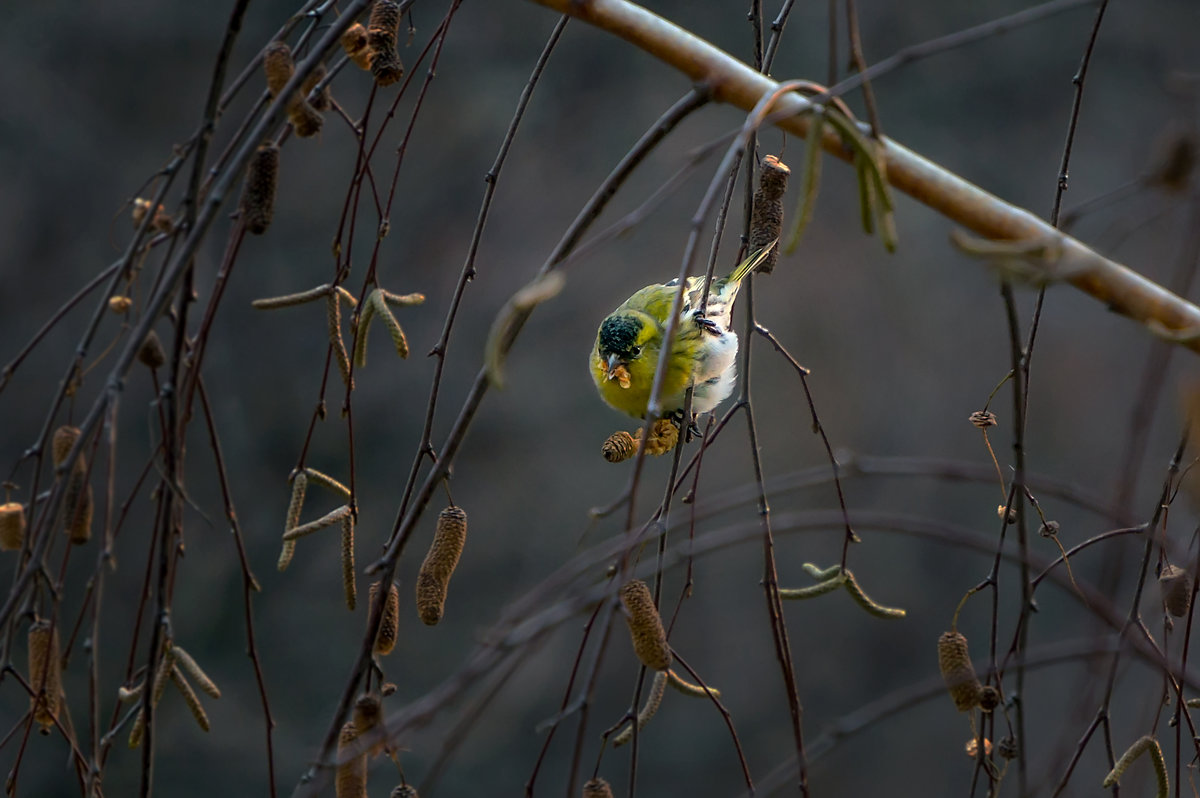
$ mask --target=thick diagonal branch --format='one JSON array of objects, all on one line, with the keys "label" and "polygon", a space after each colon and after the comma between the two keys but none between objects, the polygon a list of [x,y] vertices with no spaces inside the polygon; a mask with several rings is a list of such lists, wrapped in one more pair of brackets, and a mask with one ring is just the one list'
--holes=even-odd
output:
[{"label": "thick diagonal branch", "polygon": [[[1110,309],[1146,325],[1154,333],[1200,353],[1200,309],[1121,264],[1104,257],[1024,209],[1011,205],[890,139],[880,140],[880,153],[890,185],[987,239],[1033,241],[1057,253],[1044,279],[1065,281],[1107,305]],[[533,0],[541,4],[580,19],[630,42],[706,87],[712,99],[750,111],[768,94],[778,90],[779,84],[698,37],[627,0]],[[774,102],[775,125],[804,138],[810,125],[812,102],[790,93]],[[846,161],[854,157],[832,130],[825,132],[824,150]]]}]

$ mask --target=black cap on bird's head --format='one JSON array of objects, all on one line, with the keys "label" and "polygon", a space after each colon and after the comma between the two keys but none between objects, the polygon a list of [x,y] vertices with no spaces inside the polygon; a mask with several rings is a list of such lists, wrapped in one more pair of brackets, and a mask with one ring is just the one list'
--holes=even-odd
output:
[{"label": "black cap on bird's head", "polygon": [[599,351],[603,356],[616,355],[624,360],[632,359],[638,355],[637,341],[644,322],[635,316],[613,314],[604,320],[598,334]]}]

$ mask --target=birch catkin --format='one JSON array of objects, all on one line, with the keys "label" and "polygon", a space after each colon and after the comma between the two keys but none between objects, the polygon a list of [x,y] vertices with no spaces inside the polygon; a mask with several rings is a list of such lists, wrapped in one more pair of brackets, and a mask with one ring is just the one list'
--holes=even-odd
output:
[{"label": "birch catkin", "polygon": [[[269,92],[273,97],[277,97],[296,71],[290,47],[284,42],[274,41],[265,49],[263,59],[263,67]],[[295,92],[287,101],[286,111],[296,133],[299,137],[308,137],[316,134],[321,128],[324,119],[299,92]]]},{"label": "birch catkin", "polygon": [[661,705],[664,696],[668,678],[666,671],[658,671],[655,675],[650,691],[642,708],[638,713],[634,723],[630,724],[615,737],[613,741],[614,748],[623,746],[633,739],[635,724],[638,731],[644,728],[657,712]]},{"label": "birch catkin", "polygon": [[969,655],[966,637],[956,631],[947,631],[941,635],[938,641],[938,655],[940,671],[956,707],[960,711],[967,711],[978,705],[983,687],[977,677]]},{"label": "birch catkin", "polygon": [[33,693],[31,697],[31,710],[34,720],[39,725],[41,734],[49,734],[54,725],[59,708],[61,691],[61,665],[58,630],[48,620],[36,620],[30,627],[28,633],[28,680]]},{"label": "birch catkin", "polygon": [[370,52],[370,68],[378,86],[389,86],[400,80],[405,72],[397,51],[397,45],[401,12],[399,0],[377,0],[372,9],[367,28],[368,47]]},{"label": "birch catkin", "polygon": [[[399,617],[399,596],[398,587],[394,582],[390,587],[382,612],[382,617],[377,635],[374,644],[373,653],[384,657],[392,651],[397,641]],[[381,583],[377,582],[371,585],[369,592],[370,606],[374,606]]]},{"label": "birch catkin", "polygon": [[354,749],[359,733],[353,722],[348,722],[342,727],[338,743],[338,764],[336,774],[335,785],[337,798],[367,798],[367,756],[364,750],[352,758],[346,759]]},{"label": "birch catkin", "polygon": [[[285,521],[285,535],[298,526],[304,503],[308,479],[304,472],[300,472],[293,478],[292,491]],[[288,567],[294,555],[296,541],[284,538],[276,569],[282,572]]]},{"label": "birch catkin", "polygon": [[0,506],[0,551],[6,551],[19,550],[24,542],[26,523],[26,517],[24,505],[17,502],[7,502]]},{"label": "birch catkin", "polygon": [[583,788],[583,798],[613,798],[613,794],[610,786],[606,780],[599,777],[595,777],[587,782]]},{"label": "birch catkin", "polygon": [[1163,602],[1169,614],[1175,617],[1185,617],[1190,609],[1192,594],[1192,580],[1190,575],[1186,570],[1173,565],[1167,565],[1162,570],[1158,579]]},{"label": "birch catkin", "polygon": [[207,732],[211,729],[209,719],[196,693],[177,665],[172,665],[170,677],[173,683],[183,698],[189,710],[203,731]]},{"label": "birch catkin", "polygon": [[384,750],[386,743],[386,729],[382,727],[382,708],[380,696],[375,693],[363,693],[357,699],[353,710],[352,721],[359,735],[359,739],[370,758]]},{"label": "birch catkin", "polygon": [[[328,73],[324,63],[318,63],[303,82],[300,89],[301,95],[307,99],[320,82],[325,78]],[[332,96],[328,85],[325,85],[309,103],[316,111],[321,112],[328,110],[332,105]]]},{"label": "birch catkin", "polygon": [[[786,191],[790,168],[773,155],[766,155],[763,160],[759,186],[753,197],[749,247],[752,251],[770,246],[780,239],[783,221],[783,198]],[[778,247],[772,247],[756,271],[769,275],[776,265],[778,257]]]},{"label": "birch catkin", "polygon": [[398,355],[402,358],[408,358],[409,349],[406,337],[398,321],[388,306],[382,289],[378,289],[371,294],[370,301],[374,306],[374,315],[378,315],[383,321],[388,331]]},{"label": "birch catkin", "polygon": [[138,350],[137,359],[144,365],[153,371],[163,366],[167,360],[166,352],[158,335],[154,330],[150,330]]},{"label": "birch catkin", "polygon": [[342,505],[318,519],[292,528],[284,534],[284,541],[289,542],[314,533],[322,529],[330,527],[340,523],[345,518],[352,514],[349,505]]},{"label": "birch catkin", "polygon": [[340,41],[342,47],[353,63],[362,70],[367,71],[371,70],[371,52],[368,46],[368,34],[366,28],[360,23],[353,23],[342,35]]},{"label": "birch catkin", "polygon": [[342,336],[341,327],[340,302],[337,293],[329,293],[327,297],[327,322],[330,341],[343,382],[352,390],[354,386],[349,358]]},{"label": "birch catkin", "polygon": [[642,664],[655,671],[663,671],[669,669],[671,654],[663,625],[652,595],[647,585],[642,580],[632,580],[621,588],[620,597],[626,611],[626,620],[635,652]]},{"label": "birch catkin", "polygon": [[[156,667],[154,680],[151,689],[150,701],[152,706],[157,707],[165,692],[166,686],[175,668],[176,649],[168,640],[164,646],[163,654]],[[128,744],[131,749],[139,746],[143,738],[145,730],[145,716],[143,707],[138,713],[130,733]]]},{"label": "birch catkin", "polygon": [[60,466],[66,459],[81,433],[79,429],[68,424],[57,428],[53,434],[51,445],[52,458],[55,466]]},{"label": "birch catkin", "polygon": [[278,179],[280,149],[274,142],[267,142],[258,147],[248,169],[240,202],[241,216],[246,229],[250,234],[259,235],[264,234],[272,222]]},{"label": "birch catkin", "polygon": [[615,463],[622,462],[631,458],[636,453],[637,443],[634,437],[628,431],[618,430],[608,437],[602,446],[602,455],[607,462]]},{"label": "birch catkin", "polygon": [[222,696],[219,688],[188,652],[178,645],[173,645],[172,649],[175,662],[186,675],[191,677],[202,691],[213,698],[218,699]]},{"label": "birch catkin", "polygon": [[342,520],[341,555],[345,601],[349,610],[353,611],[356,606],[357,593],[354,548],[354,519],[352,514],[348,513]]},{"label": "birch catkin", "polygon": [[467,530],[467,515],[463,509],[453,505],[442,510],[439,515],[434,539],[419,572],[416,584],[416,600],[419,617],[427,625],[436,625],[443,616],[449,581],[457,565],[464,547]]},{"label": "birch catkin", "polygon": [[263,56],[263,67],[268,89],[272,97],[277,97],[295,72],[294,63],[290,47],[285,42],[273,41],[265,50]]},{"label": "birch catkin", "polygon": [[362,369],[366,367],[366,350],[370,323],[375,313],[375,304],[369,296],[358,315],[357,324],[357,331],[354,349],[354,358],[356,367]]},{"label": "birch catkin", "polygon": [[1102,787],[1108,789],[1118,784],[1120,778],[1134,761],[1144,753],[1149,753],[1156,774],[1157,786],[1156,798],[1169,798],[1169,781],[1164,758],[1160,746],[1154,737],[1148,735],[1140,738],[1131,745],[1119,759],[1103,781]]},{"label": "birch catkin", "polygon": [[[90,538],[94,508],[93,491],[87,479],[87,465],[84,456],[80,453],[66,478],[66,485],[62,507],[64,524],[71,542],[77,544],[86,543]],[[72,426],[60,426],[55,432],[52,439],[52,456],[55,467],[62,466],[79,437],[81,430]]]},{"label": "birch catkin", "polygon": [[715,688],[690,683],[682,678],[673,670],[668,670],[667,674],[669,686],[686,695],[699,698],[720,698],[722,692]]}]

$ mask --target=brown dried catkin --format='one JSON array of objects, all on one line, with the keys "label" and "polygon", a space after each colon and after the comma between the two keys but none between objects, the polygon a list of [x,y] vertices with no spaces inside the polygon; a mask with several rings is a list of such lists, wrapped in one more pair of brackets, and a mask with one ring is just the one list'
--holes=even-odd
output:
[{"label": "brown dried catkin", "polygon": [[1159,584],[1163,602],[1169,614],[1181,618],[1187,615],[1190,608],[1192,596],[1192,579],[1188,571],[1173,565],[1167,565],[1162,570],[1159,577]]},{"label": "brown dried catkin", "polygon": [[317,109],[305,100],[301,99],[289,105],[288,110],[289,119],[297,136],[301,138],[308,138],[319,133],[323,125],[323,117]]},{"label": "brown dried catkin", "polygon": [[360,23],[353,23],[342,35],[340,41],[343,49],[354,64],[364,71],[369,71],[371,67],[371,52],[368,46],[368,36],[366,28]]},{"label": "brown dried catkin", "polygon": [[642,580],[632,580],[621,587],[620,598],[626,610],[626,621],[629,628],[634,649],[638,658],[646,667],[656,671],[668,670],[671,659],[671,654],[663,625],[652,595],[647,585]]},{"label": "brown dried catkin", "polygon": [[356,608],[357,593],[354,548],[355,543],[354,530],[354,519],[352,514],[347,514],[342,520],[341,559],[342,564],[344,595],[348,609],[352,611]]},{"label": "brown dried catkin", "polygon": [[633,435],[623,430],[618,430],[608,437],[602,446],[602,454],[605,460],[612,463],[624,462],[635,455],[637,447],[637,443]]},{"label": "brown dried catkin", "polygon": [[397,45],[401,12],[399,0],[377,0],[372,9],[367,28],[368,46],[370,53],[370,68],[378,85],[387,86],[399,81],[405,72],[397,51]]},{"label": "brown dried catkin", "polygon": [[[319,83],[325,78],[328,73],[324,63],[318,63],[302,83],[300,91],[302,96],[307,99]],[[325,85],[317,95],[310,101],[310,105],[319,112],[324,112],[332,106],[332,96],[328,85]]]},{"label": "brown dried catkin", "polygon": [[382,709],[380,697],[373,693],[363,693],[356,700],[353,710],[353,723],[360,734],[374,728],[379,722],[382,715]]},{"label": "brown dried catkin", "polygon": [[361,694],[357,699],[353,708],[352,721],[359,734],[360,741],[364,746],[370,758],[384,750],[386,742],[386,729],[380,728],[382,720],[382,707],[380,695],[376,693],[370,692]]},{"label": "brown dried catkin", "polygon": [[263,67],[268,89],[272,97],[277,97],[293,75],[295,70],[294,63],[290,47],[285,42],[273,41],[265,50],[263,56]]},{"label": "brown dried catkin", "polygon": [[940,636],[938,642],[938,655],[940,671],[956,707],[960,711],[967,711],[978,705],[983,687],[977,677],[969,655],[966,638],[956,631],[947,631]]},{"label": "brown dried catkin", "polygon": [[337,798],[367,798],[367,756],[365,751],[347,760],[343,760],[354,749],[359,733],[353,722],[348,722],[342,727],[338,743],[338,759],[340,763],[337,767],[335,785]]},{"label": "brown dried catkin", "polygon": [[64,462],[81,433],[79,429],[72,426],[65,425],[57,428],[52,436],[51,449],[53,461],[56,467]]},{"label": "brown dried catkin", "polygon": [[[769,246],[780,238],[783,224],[783,198],[786,191],[790,169],[774,155],[767,155],[763,159],[759,186],[753,197],[749,244],[751,251]],[[778,257],[778,247],[773,247],[756,271],[769,275],[776,265]]]},{"label": "brown dried catkin", "polygon": [[[62,507],[62,516],[70,541],[76,544],[84,544],[90,539],[94,508],[93,490],[87,480],[88,472],[85,457],[80,453],[66,478],[66,484]],[[72,426],[60,426],[53,435],[51,447],[54,464],[57,468],[64,463],[80,434],[80,430]]]},{"label": "brown dried catkin", "polygon": [[[277,97],[295,73],[295,65],[290,47],[284,42],[277,41],[271,43],[263,53],[263,67],[269,92],[273,97]],[[299,92],[295,92],[287,101],[286,111],[296,133],[300,137],[309,137],[319,132],[323,123],[323,117]]]},{"label": "brown dried catkin", "polygon": [[[374,643],[373,654],[385,656],[392,651],[397,641],[399,617],[399,596],[398,587],[394,582],[390,587],[388,595],[382,611],[382,617],[377,635]],[[379,591],[380,583],[376,582],[371,585],[369,592],[369,603],[373,607]]]},{"label": "brown dried catkin", "polygon": [[434,539],[421,567],[416,584],[416,600],[419,617],[427,625],[436,625],[443,616],[449,581],[457,565],[464,547],[467,530],[467,515],[463,509],[453,505],[442,510],[439,515]]},{"label": "brown dried catkin", "polygon": [[28,680],[33,694],[31,698],[31,711],[43,734],[49,734],[54,725],[59,708],[61,689],[61,665],[58,630],[48,620],[36,620],[30,627],[28,633]]},{"label": "brown dried catkin", "polygon": [[599,777],[595,777],[587,782],[583,788],[583,798],[613,798],[613,794],[610,786],[606,780]]},{"label": "brown dried catkin", "polygon": [[150,330],[139,348],[137,355],[137,360],[152,370],[162,367],[166,363],[167,357],[160,338],[154,330]]},{"label": "brown dried catkin", "polygon": [[278,180],[280,149],[274,142],[268,142],[259,146],[249,166],[240,202],[241,216],[247,231],[255,235],[261,235],[267,230],[273,219],[273,212]]},{"label": "brown dried catkin", "polygon": [[24,541],[26,525],[25,505],[17,502],[6,502],[0,506],[0,551],[11,551],[20,549]]}]

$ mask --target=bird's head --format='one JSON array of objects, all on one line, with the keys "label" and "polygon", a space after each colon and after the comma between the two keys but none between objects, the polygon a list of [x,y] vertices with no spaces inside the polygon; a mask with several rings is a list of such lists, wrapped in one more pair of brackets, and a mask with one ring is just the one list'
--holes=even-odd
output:
[{"label": "bird's head", "polygon": [[629,365],[642,357],[645,349],[659,333],[657,323],[645,313],[638,311],[626,311],[612,314],[603,321],[598,332],[596,350],[607,380],[618,380],[622,387],[628,387]]}]

